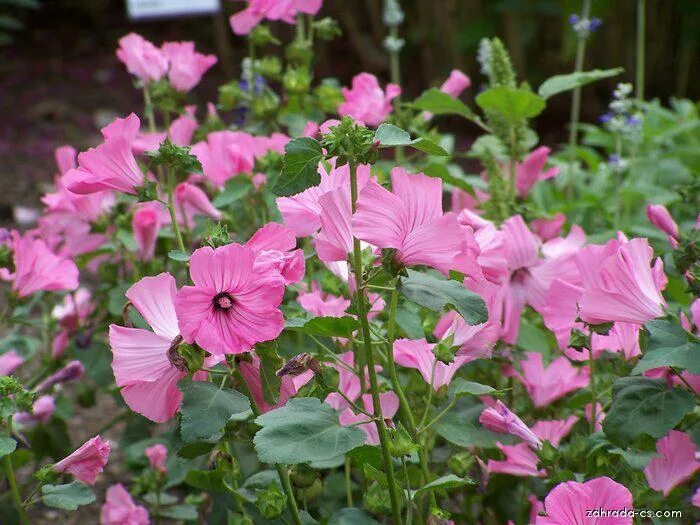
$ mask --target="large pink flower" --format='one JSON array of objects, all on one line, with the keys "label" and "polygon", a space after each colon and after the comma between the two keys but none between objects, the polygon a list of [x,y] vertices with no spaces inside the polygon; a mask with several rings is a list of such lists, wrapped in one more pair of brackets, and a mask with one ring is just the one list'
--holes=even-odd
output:
[{"label": "large pink flower", "polygon": [[560,356],[545,367],[543,363],[543,355],[537,352],[525,352],[526,359],[519,361],[523,374],[513,370],[512,374],[523,384],[536,407],[540,408],[545,406],[573,391],[587,386],[590,379],[590,372],[587,366],[580,369],[575,368],[566,357]]},{"label": "large pink flower", "polygon": [[391,175],[393,192],[389,192],[371,179],[360,193],[357,205],[357,211],[351,222],[355,237],[381,248],[393,248],[397,250],[395,260],[406,265],[427,265],[446,273],[454,266],[455,259],[462,251],[467,241],[455,215],[442,213],[442,180],[421,174],[410,175],[402,168],[393,168]]},{"label": "large pink flower", "polygon": [[688,435],[683,432],[673,430],[657,442],[656,448],[661,457],[654,457],[643,471],[651,488],[668,496],[673,489],[691,478],[700,468],[700,462],[696,458],[696,446]]},{"label": "large pink flower", "polygon": [[279,223],[270,222],[257,230],[255,234],[246,242],[245,247],[253,250],[256,254],[254,271],[263,271],[268,270],[278,272],[284,279],[286,285],[299,282],[305,274],[305,261],[303,250],[296,248],[296,237],[290,229]]},{"label": "large pink flower", "polygon": [[181,370],[170,361],[169,350],[180,334],[174,303],[177,291],[175,280],[169,273],[163,273],[153,277],[145,277],[131,287],[126,293],[127,298],[152,328],[153,332],[144,329],[123,327],[112,324],[109,330],[109,337],[113,355],[112,367],[117,386],[123,387],[121,393],[128,406],[133,410],[156,422],[165,422],[172,418],[179,408],[183,396],[176,383],[186,375],[186,370]]},{"label": "large pink flower", "polygon": [[546,470],[536,468],[539,460],[537,456],[525,442],[510,446],[503,445],[499,442],[497,446],[503,453],[506,458],[504,461],[488,460],[487,469],[489,473],[499,473],[525,477],[531,476],[536,477],[542,477],[546,476]]},{"label": "large pink flower", "polygon": [[337,108],[340,115],[349,116],[356,120],[364,122],[367,126],[377,126],[383,122],[393,109],[391,101],[401,93],[400,86],[390,83],[386,85],[386,92],[381,88],[376,77],[369,73],[361,73],[352,78],[352,89],[342,88],[342,94],[346,100]]},{"label": "large pink flower", "polygon": [[273,339],[279,335],[284,326],[283,317],[279,307],[284,291],[284,279],[279,272],[266,266],[262,268],[255,268],[256,254],[252,249],[236,244],[229,244],[215,250],[210,247],[200,248],[193,253],[190,262],[190,276],[195,286],[184,286],[177,295],[175,303],[183,337],[190,343],[195,342],[212,354],[235,354],[249,351],[256,343]]},{"label": "large pink flower", "polygon": [[243,35],[247,34],[264,19],[275,20],[280,20],[290,24],[295,23],[295,14],[302,13],[313,15],[317,14],[322,5],[322,0],[248,0],[248,4],[246,8],[230,17],[230,24],[234,34]]},{"label": "large pink flower", "polygon": [[246,132],[225,130],[208,133],[206,141],[196,143],[191,149],[191,153],[196,156],[201,163],[205,177],[218,187],[223,187],[227,180],[241,173],[251,174],[254,164],[254,138]]},{"label": "large pink flower", "polygon": [[71,474],[81,481],[90,485],[94,485],[97,477],[102,471],[108,460],[110,452],[110,445],[108,441],[103,441],[99,435],[84,443],[81,447],[64,459],[54,465],[52,470],[62,473],[66,472]]},{"label": "large pink flower", "polygon": [[168,68],[168,61],[163,51],[150,42],[139,35],[134,33],[130,33],[119,40],[119,48],[116,53],[119,60],[126,65],[128,71],[146,83],[159,80],[164,76]]},{"label": "large pink flower", "polygon": [[584,524],[611,525],[632,525],[633,520],[631,514],[624,517],[592,517],[587,514],[588,511],[602,509],[606,511],[632,511],[633,500],[630,491],[624,486],[607,477],[599,477],[583,483],[572,481],[561,483],[553,488],[545,499],[545,509],[547,516],[537,516],[536,525],[580,525]]},{"label": "large pink flower", "polygon": [[115,484],[108,488],[105,503],[102,507],[100,517],[100,525],[149,525],[150,521],[148,511],[143,507],[135,504],[131,496],[121,484]]},{"label": "large pink flower", "polygon": [[171,84],[176,90],[186,92],[190,90],[198,84],[205,72],[217,62],[216,56],[212,55],[204,55],[195,51],[195,44],[192,42],[165,42],[162,47],[163,52],[169,61],[168,78]]},{"label": "large pink flower", "polygon": [[52,252],[42,240],[32,238],[28,233],[22,237],[14,230],[11,234],[13,253],[13,259],[15,272],[13,274],[5,273],[5,278],[13,281],[13,290],[21,297],[26,297],[38,291],[66,291],[75,290],[78,286],[79,271],[76,265],[72,260],[61,257]]},{"label": "large pink flower", "polygon": [[621,244],[615,253],[606,258],[600,267],[594,269],[599,272],[599,277],[586,288],[580,301],[580,316],[583,321],[593,324],[615,321],[643,324],[650,320],[665,315],[666,303],[661,293],[666,283],[662,260],[657,258],[652,268],[653,251],[645,238],[637,238]]}]

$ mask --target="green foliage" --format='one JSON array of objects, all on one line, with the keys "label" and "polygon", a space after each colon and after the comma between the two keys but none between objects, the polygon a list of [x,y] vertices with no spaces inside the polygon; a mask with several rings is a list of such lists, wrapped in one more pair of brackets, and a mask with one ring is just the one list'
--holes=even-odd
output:
[{"label": "green foliage", "polygon": [[467,478],[462,478],[453,474],[448,474],[432,481],[420,488],[412,492],[411,496],[413,500],[415,497],[428,492],[453,489],[476,483],[474,480]]},{"label": "green foliage", "polygon": [[230,179],[226,182],[224,190],[213,199],[212,203],[215,207],[222,208],[228,206],[233,203],[238,201],[249,194],[252,191],[253,187],[250,179],[244,176],[237,176]]},{"label": "green foliage", "polygon": [[363,444],[365,437],[364,431],[354,427],[343,427],[339,422],[335,411],[328,405],[315,398],[297,398],[291,400],[283,407],[271,411],[258,417],[255,421],[262,428],[255,434],[254,443],[260,461],[267,463],[280,463],[293,464],[331,459],[341,455]]},{"label": "green foliage", "polygon": [[497,113],[508,121],[512,123],[532,118],[540,114],[545,109],[545,103],[543,99],[528,89],[503,86],[497,86],[481,93],[476,98],[476,102],[483,110]]},{"label": "green foliage", "polygon": [[561,75],[556,75],[551,77],[541,84],[538,90],[538,95],[545,99],[560,93],[574,89],[574,88],[583,86],[601,79],[607,78],[618,75],[624,71],[623,68],[614,68],[605,70],[597,69],[589,71],[584,71]]},{"label": "green foliage", "polygon": [[190,146],[181,146],[174,143],[168,137],[160,145],[157,151],[147,152],[146,154],[154,166],[164,166],[187,173],[202,173],[202,166],[198,158],[190,153]]},{"label": "green foliage", "polygon": [[482,395],[492,395],[497,391],[493,387],[470,381],[468,381],[461,377],[457,377],[450,383],[449,392],[450,397],[459,397],[467,395],[481,396]]},{"label": "green foliage", "polygon": [[290,196],[301,192],[308,188],[319,184],[320,178],[317,167],[323,156],[321,144],[313,138],[302,137],[291,140],[285,147],[285,152],[283,168],[275,184],[270,190],[278,196]]},{"label": "green foliage", "polygon": [[341,509],[335,512],[328,521],[328,525],[378,525],[377,521],[373,519],[370,515],[361,509],[349,507]]},{"label": "green foliage", "polygon": [[359,322],[354,318],[347,316],[341,317],[316,317],[309,319],[294,318],[287,321],[285,328],[291,330],[298,330],[310,335],[329,337],[339,337],[350,338],[355,331],[359,329]]},{"label": "green foliage", "polygon": [[8,436],[0,436],[0,458],[12,453],[16,449],[17,443],[14,439]]},{"label": "green foliage", "polygon": [[381,124],[378,128],[375,135],[375,140],[383,147],[409,146],[431,155],[444,156],[449,155],[443,148],[428,139],[422,138],[411,139],[409,133],[400,128],[391,124]]},{"label": "green foliage", "polygon": [[633,370],[633,374],[640,374],[648,370],[661,367],[676,367],[680,369],[684,369],[693,374],[700,374],[700,343],[696,337],[687,332],[677,323],[667,320],[655,320],[644,325],[650,335],[642,358]]},{"label": "green foliage", "polygon": [[45,506],[66,510],[75,510],[80,507],[94,502],[96,498],[92,490],[85,484],[76,481],[69,484],[57,485],[50,485],[52,484],[43,485],[41,490],[42,496],[41,501]]}]

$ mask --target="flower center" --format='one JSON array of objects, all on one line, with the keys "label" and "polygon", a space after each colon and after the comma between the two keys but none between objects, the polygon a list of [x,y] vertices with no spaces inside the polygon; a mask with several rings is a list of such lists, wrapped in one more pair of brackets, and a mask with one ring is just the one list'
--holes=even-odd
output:
[{"label": "flower center", "polygon": [[233,299],[230,294],[225,292],[221,292],[214,297],[213,302],[216,309],[223,310],[227,310],[231,308],[234,304]]}]

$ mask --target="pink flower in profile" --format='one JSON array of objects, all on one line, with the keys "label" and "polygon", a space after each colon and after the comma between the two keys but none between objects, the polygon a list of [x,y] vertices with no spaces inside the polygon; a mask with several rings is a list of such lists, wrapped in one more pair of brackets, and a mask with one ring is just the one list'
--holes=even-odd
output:
[{"label": "pink flower in profile", "polygon": [[198,215],[208,217],[216,221],[220,220],[222,216],[220,211],[215,208],[204,191],[194,184],[187,182],[182,182],[176,186],[174,195],[176,203],[178,221],[191,227],[194,225],[194,216]]},{"label": "pink flower in profile", "polygon": [[621,244],[615,253],[605,259],[600,268],[596,268],[599,273],[599,281],[585,290],[579,304],[581,319],[587,323],[594,324],[616,321],[644,324],[648,321],[665,315],[666,303],[661,293],[666,283],[662,260],[658,257],[652,268],[653,251],[645,238],[637,238]]},{"label": "pink flower in profile", "polygon": [[78,155],[78,167],[70,170],[65,174],[63,180],[67,189],[74,193],[84,195],[110,190],[114,190],[136,195],[136,188],[142,185],[145,179],[144,175],[137,163],[132,150],[132,143],[138,133],[140,122],[136,115],[132,114],[124,119],[118,119],[101,131],[105,137],[105,142]]},{"label": "pink flower in profile", "polygon": [[142,506],[136,505],[131,496],[121,483],[110,486],[107,490],[105,504],[101,507],[100,521],[100,525],[149,525],[150,521],[148,511]]},{"label": "pink flower in profile", "polygon": [[254,270],[259,271],[269,270],[278,272],[284,279],[286,285],[298,282],[302,279],[305,273],[305,261],[303,250],[296,249],[296,239],[294,233],[284,225],[271,222],[258,229],[254,235],[246,242],[245,247],[253,250],[256,254]]},{"label": "pink flower in profile", "polygon": [[455,355],[463,359],[465,363],[481,358],[490,358],[493,346],[499,338],[500,330],[500,324],[496,321],[490,320],[485,323],[470,325],[455,311],[450,311],[441,317],[436,326],[434,332],[435,336],[442,339],[452,336],[452,344],[458,348]]},{"label": "pink flower in profile", "polygon": [[525,352],[526,359],[519,362],[522,369],[522,374],[514,370],[513,374],[523,385],[532,399],[534,405],[539,408],[544,407],[573,391],[585,387],[589,384],[590,374],[588,367],[584,367],[580,369],[575,368],[566,357],[560,356],[551,362],[546,368],[543,364],[543,355],[537,352]]},{"label": "pink flower in profile", "polygon": [[66,295],[63,299],[62,303],[57,304],[52,311],[52,317],[64,328],[71,331],[76,330],[81,322],[85,321],[90,315],[94,311],[95,305],[93,301],[91,292],[85,288],[79,288],[75,293]]},{"label": "pink flower in profile", "polygon": [[195,117],[196,106],[186,106],[184,115],[183,113],[171,123],[168,133],[172,141],[176,144],[182,146],[190,145],[193,136],[198,126],[198,123]]},{"label": "pink flower in profile", "polygon": [[177,382],[187,374],[187,370],[182,370],[171,361],[169,354],[170,347],[178,343],[180,333],[174,303],[177,291],[175,280],[169,273],[162,273],[156,276],[143,278],[126,291],[126,297],[151,327],[153,331],[137,328],[122,327],[112,324],[109,329],[109,339],[113,355],[112,368],[117,386],[122,387],[121,393],[127,405],[134,411],[156,422],[165,422],[172,418],[179,408],[183,395],[177,387]]},{"label": "pink flower in profile", "polygon": [[641,325],[634,323],[621,322],[615,322],[607,335],[603,335],[594,333],[591,334],[591,344],[595,358],[597,352],[604,350],[621,353],[626,360],[641,355],[641,351],[639,341],[639,333]]},{"label": "pink flower in profile", "polygon": [[556,177],[559,172],[559,167],[554,167],[544,171],[544,166],[548,159],[551,149],[545,146],[541,146],[533,151],[523,159],[524,160],[516,165],[516,188],[520,197],[525,197],[537,181],[544,180]]},{"label": "pink flower in profile", "polygon": [[15,350],[11,350],[0,355],[0,376],[6,376],[11,374],[20,366],[25,362],[24,358],[19,355]]},{"label": "pink flower in profile", "polygon": [[386,92],[380,87],[377,77],[368,73],[361,73],[352,78],[352,89],[342,88],[342,93],[345,100],[338,108],[338,113],[343,116],[349,116],[356,120],[362,121],[368,126],[377,126],[382,123],[391,112],[393,108],[391,101],[401,93],[400,86],[390,83],[386,85]]},{"label": "pink flower in profile", "polygon": [[254,138],[246,132],[225,130],[208,133],[206,141],[195,143],[191,149],[191,153],[196,156],[201,163],[205,177],[218,187],[223,187],[226,181],[239,174],[250,174],[254,166]]},{"label": "pink flower in profile", "polygon": [[[361,413],[356,415],[351,408],[347,408],[339,415],[339,421],[341,425],[347,426],[351,425],[356,426],[365,432],[366,436],[365,444],[376,445],[380,443],[379,436],[376,424],[384,424],[384,422],[370,422],[367,415]],[[399,407],[399,401],[398,396],[392,391],[379,393],[382,415],[385,420],[393,418]],[[362,400],[365,411],[370,414],[375,414],[373,402],[371,394],[363,394]],[[368,421],[367,423],[360,423],[363,421]]]},{"label": "pink flower in profile", "polygon": [[187,92],[197,85],[206,71],[212,67],[218,61],[215,55],[206,55],[196,52],[194,42],[167,42],[162,45],[162,50],[169,61],[168,79],[173,87],[177,90],[183,92]]},{"label": "pink flower in profile", "polygon": [[132,217],[132,229],[135,241],[138,247],[137,256],[141,261],[150,261],[154,256],[158,233],[161,227],[161,223],[159,211],[152,206],[142,205],[135,210]]},{"label": "pink flower in profile", "polygon": [[537,435],[515,414],[511,411],[499,400],[486,399],[488,406],[482,411],[479,417],[479,422],[486,428],[494,432],[510,434],[514,435],[520,438],[532,448],[541,448],[542,444]]},{"label": "pink flower in profile", "polygon": [[[453,69],[450,73],[449,77],[444,81],[440,88],[440,91],[449,95],[454,98],[458,98],[462,93],[466,89],[472,84],[470,78],[461,71],[457,69]],[[434,117],[432,113],[426,111],[421,115],[426,121]]]},{"label": "pink flower in profile", "polygon": [[571,416],[564,420],[542,420],[538,421],[533,425],[532,430],[542,441],[549,441],[554,447],[558,447],[563,438],[565,438],[570,432],[574,425],[578,422],[579,418],[575,416]]},{"label": "pink flower in profile", "polygon": [[134,33],[130,33],[119,40],[119,48],[116,53],[119,60],[124,63],[130,73],[136,76],[145,83],[160,80],[165,74],[168,68],[168,60],[163,51],[150,42],[139,35]]},{"label": "pink flower in profile", "polygon": [[166,465],[165,467],[168,452],[167,448],[162,444],[156,444],[146,448],[144,452],[145,456],[148,458],[150,466],[153,470],[163,473],[167,472]]},{"label": "pink flower in profile", "polygon": [[688,332],[692,333],[700,331],[700,299],[695,299],[690,306],[690,320],[684,312],[680,312],[680,322],[683,328]]},{"label": "pink flower in profile", "polygon": [[31,412],[19,412],[14,415],[13,422],[18,423],[24,426],[30,426],[39,423],[45,423],[50,419],[55,409],[55,404],[54,397],[50,395],[44,395],[37,398],[33,403]]},{"label": "pink flower in profile", "polygon": [[103,441],[99,435],[87,441],[82,446],[67,457],[54,465],[53,470],[60,473],[69,473],[79,480],[90,485],[94,485],[97,477],[102,471],[108,460],[110,452],[110,445],[108,441]]},{"label": "pink flower in profile", "polygon": [[316,282],[314,280],[311,292],[300,292],[296,300],[303,309],[315,316],[326,317],[341,317],[345,315],[345,312],[350,305],[352,301],[341,296],[335,296],[331,294],[324,294]]},{"label": "pink flower in profile", "polygon": [[394,342],[393,351],[394,360],[397,364],[404,367],[417,369],[425,381],[433,387],[436,391],[450,383],[454,375],[462,365],[473,360],[468,356],[455,356],[454,361],[448,364],[438,361],[433,352],[434,344],[429,343],[424,339],[419,340],[398,339]]},{"label": "pink flower in profile", "polygon": [[656,442],[656,449],[661,457],[654,457],[645,468],[644,473],[651,488],[668,496],[674,488],[688,480],[700,469],[700,462],[696,458],[696,446],[688,435],[683,432],[673,430]]},{"label": "pink flower in profile", "polygon": [[397,250],[395,260],[405,265],[427,265],[446,273],[454,266],[454,260],[462,251],[466,243],[466,238],[454,214],[442,214],[442,180],[421,174],[410,175],[402,168],[393,168],[391,175],[393,192],[388,191],[371,179],[361,192],[357,204],[357,211],[352,219],[351,224],[356,237],[380,248],[393,248]]},{"label": "pink flower in profile", "polygon": [[34,388],[34,392],[41,392],[47,390],[53,386],[59,384],[77,380],[83,377],[85,369],[82,363],[76,359],[68,363],[63,367],[46,378]]},{"label": "pink flower in profile", "polygon": [[547,496],[544,503],[547,516],[538,516],[535,525],[580,525],[585,524],[612,525],[632,525],[633,520],[631,516],[619,517],[607,517],[593,518],[588,515],[589,510],[603,509],[609,511],[632,510],[633,501],[631,492],[624,486],[607,477],[600,477],[581,483],[572,481],[561,483],[554,487]]},{"label": "pink flower in profile", "polygon": [[510,446],[504,446],[499,441],[496,445],[506,457],[505,461],[488,460],[487,467],[489,474],[498,473],[524,477],[543,477],[547,475],[546,470],[536,468],[539,460],[537,456],[530,448],[527,443],[521,443]]},{"label": "pink flower in profile", "polygon": [[76,265],[72,260],[64,258],[52,252],[43,240],[35,239],[26,234],[22,237],[14,230],[11,234],[12,240],[13,258],[15,273],[7,276],[13,281],[13,290],[21,297],[26,297],[40,291],[68,291],[75,290],[78,286],[79,271]]},{"label": "pink flower in profile", "polygon": [[195,342],[212,354],[235,354],[249,351],[256,343],[277,338],[284,326],[283,317],[279,307],[284,291],[284,279],[277,270],[272,269],[266,265],[262,268],[255,268],[256,254],[254,250],[234,243],[215,249],[208,247],[199,248],[192,255],[190,261],[190,276],[195,286],[184,286],[177,295],[175,302],[182,335],[189,344]]},{"label": "pink flower in profile", "polygon": [[670,214],[667,208],[662,205],[655,205],[651,204],[646,206],[646,214],[649,221],[657,228],[667,235],[669,242],[673,248],[677,248],[680,235],[679,227]]},{"label": "pink flower in profile", "polygon": [[252,397],[261,413],[265,413],[285,405],[288,400],[292,397],[307,383],[313,378],[314,372],[309,370],[295,376],[287,374],[282,377],[280,381],[280,387],[278,401],[274,405],[267,402],[263,393],[262,381],[260,373],[260,358],[254,353],[252,353],[252,362],[242,361],[238,365],[242,377]]}]

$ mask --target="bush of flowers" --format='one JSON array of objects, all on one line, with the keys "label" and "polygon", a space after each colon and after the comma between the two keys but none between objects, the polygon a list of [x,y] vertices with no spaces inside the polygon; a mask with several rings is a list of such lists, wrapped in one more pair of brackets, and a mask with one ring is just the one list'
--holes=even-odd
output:
[{"label": "bush of flowers", "polygon": [[[620,69],[581,71],[550,78],[536,89],[515,76],[507,51],[497,37],[481,41],[478,73],[452,72],[443,84],[410,99],[403,95],[399,80],[401,8],[387,1],[384,16],[393,83],[361,71],[348,86],[313,76],[313,42],[335,38],[341,30],[333,20],[317,16],[322,1],[251,2],[229,20],[234,33],[248,36],[249,50],[239,77],[220,87],[218,99],[203,108],[190,105],[187,97],[218,58],[198,52],[193,42],[152,43],[133,33],[120,39],[116,55],[143,95],[144,105],[104,126],[100,143],[82,153],[67,145],[56,150],[55,189],[41,198],[46,209],[34,230],[0,232],[0,274],[4,296],[0,348],[0,457],[4,467],[0,508],[3,523],[31,523],[49,507],[63,516],[77,510],[91,523],[114,525],[181,522],[242,524],[501,523],[534,524],[633,523],[632,508],[682,512],[646,516],[654,522],[690,523],[700,501],[697,485],[700,381],[698,226],[699,121],[696,104],[675,99],[669,108],[634,97],[632,85],[618,84],[600,126],[578,123],[581,89],[590,82],[620,74]],[[571,143],[557,152],[541,144],[531,124],[552,98],[573,92]],[[106,412],[99,433],[82,444],[69,442],[75,415],[94,406]],[[467,150],[441,129],[447,115],[476,139]],[[584,16],[571,19],[581,45],[601,23]],[[296,24],[294,40],[283,43],[273,34],[278,24]],[[468,106],[459,96],[473,88],[476,103]]]}]

